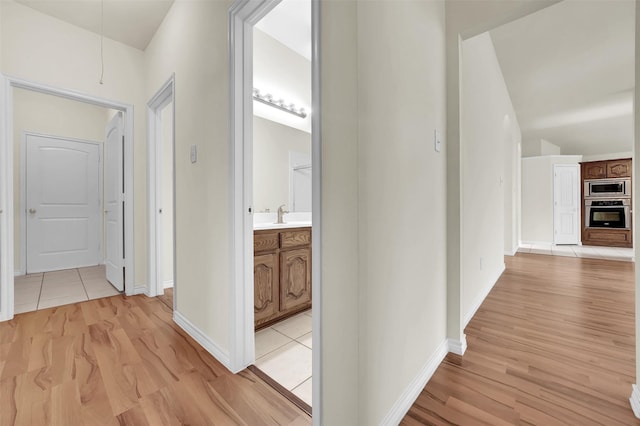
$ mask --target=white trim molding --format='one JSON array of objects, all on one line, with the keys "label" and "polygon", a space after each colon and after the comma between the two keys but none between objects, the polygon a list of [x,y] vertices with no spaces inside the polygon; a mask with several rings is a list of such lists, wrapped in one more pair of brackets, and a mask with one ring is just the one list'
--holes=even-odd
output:
[{"label": "white trim molding", "polygon": [[632,393],[630,399],[629,399],[631,407],[635,416],[640,419],[640,391],[637,385],[633,383],[632,388]]},{"label": "white trim molding", "polygon": [[429,359],[423,366],[418,373],[405,389],[387,414],[379,424],[393,426],[399,424],[414,403],[449,351],[449,339],[445,339],[438,347]]},{"label": "white trim molding", "polygon": [[[253,27],[261,18],[278,4],[281,0],[237,0],[229,11],[229,74],[230,78],[229,93],[230,104],[229,125],[230,144],[229,148],[230,180],[230,228],[229,337],[231,371],[238,372],[255,361],[255,346],[253,300],[253,235],[252,195],[253,92]],[[316,378],[313,382],[313,425],[321,425],[323,420],[321,368],[322,362],[322,314],[321,236],[322,186],[320,115],[320,0],[311,0],[311,42],[312,46],[311,77],[312,103],[311,109],[312,145],[312,261],[313,339],[314,343],[312,372]]]},{"label": "white trim molding", "polygon": [[230,355],[231,369],[234,373],[242,370],[255,361],[255,347],[253,301],[253,182],[253,153],[253,26],[278,4],[281,0],[237,0],[229,9],[229,96],[230,102],[229,129],[230,215],[230,254],[229,317]]},{"label": "white trim molding", "polygon": [[[175,251],[175,157],[175,74],[172,74],[147,103],[147,159],[148,163],[147,172],[147,210],[148,230],[147,237],[148,259],[147,263],[149,288],[148,294],[152,297],[163,294],[165,288],[160,273],[162,254],[164,249],[162,234],[162,222],[161,209],[171,208],[173,212],[173,254],[174,274],[172,283],[176,280]],[[173,190],[173,198],[170,202],[162,199],[161,189],[162,185],[162,164],[161,111],[172,102],[171,118],[172,122],[172,144],[173,170],[172,174]],[[177,296],[174,292],[174,303]]]},{"label": "white trim molding", "polygon": [[231,371],[229,353],[221,348],[203,332],[183,315],[179,311],[174,310],[173,318],[174,322],[178,325],[199,344],[228,369]]},{"label": "white trim molding", "polygon": [[172,288],[174,287],[174,281],[172,280],[166,280],[164,281],[163,282],[163,289]]},{"label": "white trim molding", "polygon": [[129,295],[138,295],[143,294],[147,296],[149,296],[148,287],[144,285],[138,284],[136,284],[133,290],[130,294],[126,294]]},{"label": "white trim molding", "polygon": [[475,300],[470,311],[465,314],[463,322],[463,329],[465,328],[473,317],[484,301],[499,279],[506,269],[506,265],[502,263],[502,265],[496,272],[495,276],[491,279],[490,283]]},{"label": "white trim molding", "polygon": [[13,140],[13,133],[10,110],[12,103],[11,81],[0,74],[0,110],[4,111],[0,116],[0,249],[0,321],[11,320],[14,314],[14,270],[13,247],[14,236],[13,201],[13,143],[9,142]]},{"label": "white trim molding", "polygon": [[0,282],[0,321],[12,319],[14,314],[14,251],[13,212],[14,202],[13,179],[13,88],[18,88],[120,111],[124,113],[125,120],[124,135],[125,139],[124,156],[125,189],[124,202],[125,235],[124,240],[126,256],[124,260],[125,274],[125,293],[130,296],[136,292],[134,266],[134,151],[134,105],[110,100],[87,94],[8,76],[0,75],[0,105],[0,157],[0,210],[4,211],[0,216]]},{"label": "white trim molding", "polygon": [[467,348],[466,335],[462,334],[461,340],[453,339],[447,339],[447,344],[448,352],[461,356],[463,356]]}]

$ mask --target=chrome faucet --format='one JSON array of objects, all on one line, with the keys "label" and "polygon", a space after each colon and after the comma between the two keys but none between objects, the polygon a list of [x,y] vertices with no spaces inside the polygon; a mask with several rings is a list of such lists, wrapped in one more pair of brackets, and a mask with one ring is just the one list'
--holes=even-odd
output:
[{"label": "chrome faucet", "polygon": [[276,223],[280,224],[285,223],[283,219],[284,214],[290,213],[282,208],[286,205],[284,203],[283,205],[279,206],[277,212],[277,221]]}]

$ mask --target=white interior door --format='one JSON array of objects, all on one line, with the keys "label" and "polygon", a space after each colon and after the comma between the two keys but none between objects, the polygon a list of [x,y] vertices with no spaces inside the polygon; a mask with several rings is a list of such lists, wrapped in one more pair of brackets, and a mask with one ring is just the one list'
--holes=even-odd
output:
[{"label": "white interior door", "polygon": [[26,135],[26,228],[27,262],[26,267],[28,273],[49,271],[100,264],[101,224],[100,147],[96,144],[32,135]]},{"label": "white interior door", "polygon": [[580,241],[580,196],[579,165],[575,164],[569,165],[554,165],[554,244],[578,244]]},{"label": "white interior door", "polygon": [[105,183],[104,187],[105,197],[105,236],[106,240],[105,249],[106,276],[108,281],[120,291],[124,291],[124,275],[123,271],[124,263],[124,210],[123,147],[124,143],[123,138],[124,130],[123,115],[119,111],[109,123],[106,129],[105,148]]}]

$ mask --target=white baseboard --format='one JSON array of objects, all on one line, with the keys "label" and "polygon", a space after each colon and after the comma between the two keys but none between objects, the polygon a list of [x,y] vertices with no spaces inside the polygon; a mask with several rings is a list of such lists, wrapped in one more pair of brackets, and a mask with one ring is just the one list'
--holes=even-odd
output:
[{"label": "white baseboard", "polygon": [[173,280],[167,280],[163,282],[163,287],[164,289],[169,288],[173,288],[174,284]]},{"label": "white baseboard", "polygon": [[635,416],[640,419],[640,391],[637,385],[633,383],[632,388],[632,393],[630,398],[629,401]]},{"label": "white baseboard", "polygon": [[461,340],[453,339],[449,338],[447,340],[448,352],[458,355],[463,356],[467,348],[466,335],[463,334]]},{"label": "white baseboard", "polygon": [[484,301],[487,296],[493,288],[500,277],[505,270],[507,265],[503,264],[496,272],[494,277],[490,281],[490,283],[475,300],[470,311],[465,315],[463,323],[463,329],[466,327]]},{"label": "white baseboard", "polygon": [[438,347],[429,359],[395,402],[391,409],[380,423],[382,425],[394,426],[399,424],[418,397],[448,352],[448,339],[445,339]]},{"label": "white baseboard", "polygon": [[523,244],[532,245],[549,245],[549,244],[553,245],[555,243],[552,241],[521,241],[519,246],[522,246]]},{"label": "white baseboard", "polygon": [[19,276],[23,276],[27,274],[26,273],[24,270],[14,270],[14,275],[15,277]]},{"label": "white baseboard", "polygon": [[509,250],[505,250],[504,255],[513,257],[516,254],[519,247],[517,248],[515,248],[511,253]]},{"label": "white baseboard", "polygon": [[147,286],[144,285],[136,284],[131,295],[135,295],[144,294],[148,296],[148,290]]},{"label": "white baseboard", "polygon": [[221,348],[211,339],[206,335],[196,326],[192,323],[183,315],[179,311],[174,310],[173,318],[176,323],[199,344],[221,363],[229,370],[234,371],[229,367],[231,366],[229,353]]}]

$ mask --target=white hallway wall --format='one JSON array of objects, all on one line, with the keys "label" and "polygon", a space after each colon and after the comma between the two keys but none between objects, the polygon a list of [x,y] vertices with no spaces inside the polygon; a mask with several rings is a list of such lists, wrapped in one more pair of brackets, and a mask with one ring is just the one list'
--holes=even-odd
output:
[{"label": "white hallway wall", "polygon": [[[145,99],[149,99],[175,73],[175,103],[176,113],[175,130],[176,264],[177,310],[217,345],[221,352],[229,353],[229,298],[230,262],[229,197],[228,83],[227,12],[233,1],[197,2],[176,0],[145,52],[144,62],[146,79],[143,87]],[[197,145],[198,162],[190,163],[190,145]]]},{"label": "white hallway wall", "polygon": [[135,216],[134,220],[135,256],[135,285],[146,285],[146,179],[145,102],[143,86],[144,52],[106,38],[104,39],[105,67],[104,85],[100,85],[99,35],[71,25],[10,0],[3,0],[0,40],[0,49],[2,53],[2,72],[6,75],[115,100],[135,105],[134,148],[134,188]]},{"label": "white hallway wall", "polygon": [[403,392],[446,339],[446,230],[442,225],[446,220],[446,148],[439,153],[435,151],[433,141],[434,130],[444,131],[446,123],[444,27],[444,2],[360,2],[357,9],[358,119],[359,303],[359,423],[370,425],[381,423]]},{"label": "white hallway wall", "polygon": [[484,33],[462,42],[462,85],[461,120],[462,213],[462,304],[465,323],[475,311],[504,269],[505,234],[513,234],[512,223],[516,197],[512,196],[513,182],[517,180],[517,164],[514,154],[521,139],[519,126],[489,33]]},{"label": "white hallway wall", "polygon": [[14,185],[14,271],[20,271],[23,264],[20,235],[20,228],[22,216],[21,211],[21,148],[24,138],[24,132],[34,132],[48,135],[65,137],[100,142],[104,142],[105,129],[110,117],[108,109],[35,92],[15,88],[13,97],[14,105],[14,135],[13,139]]}]

